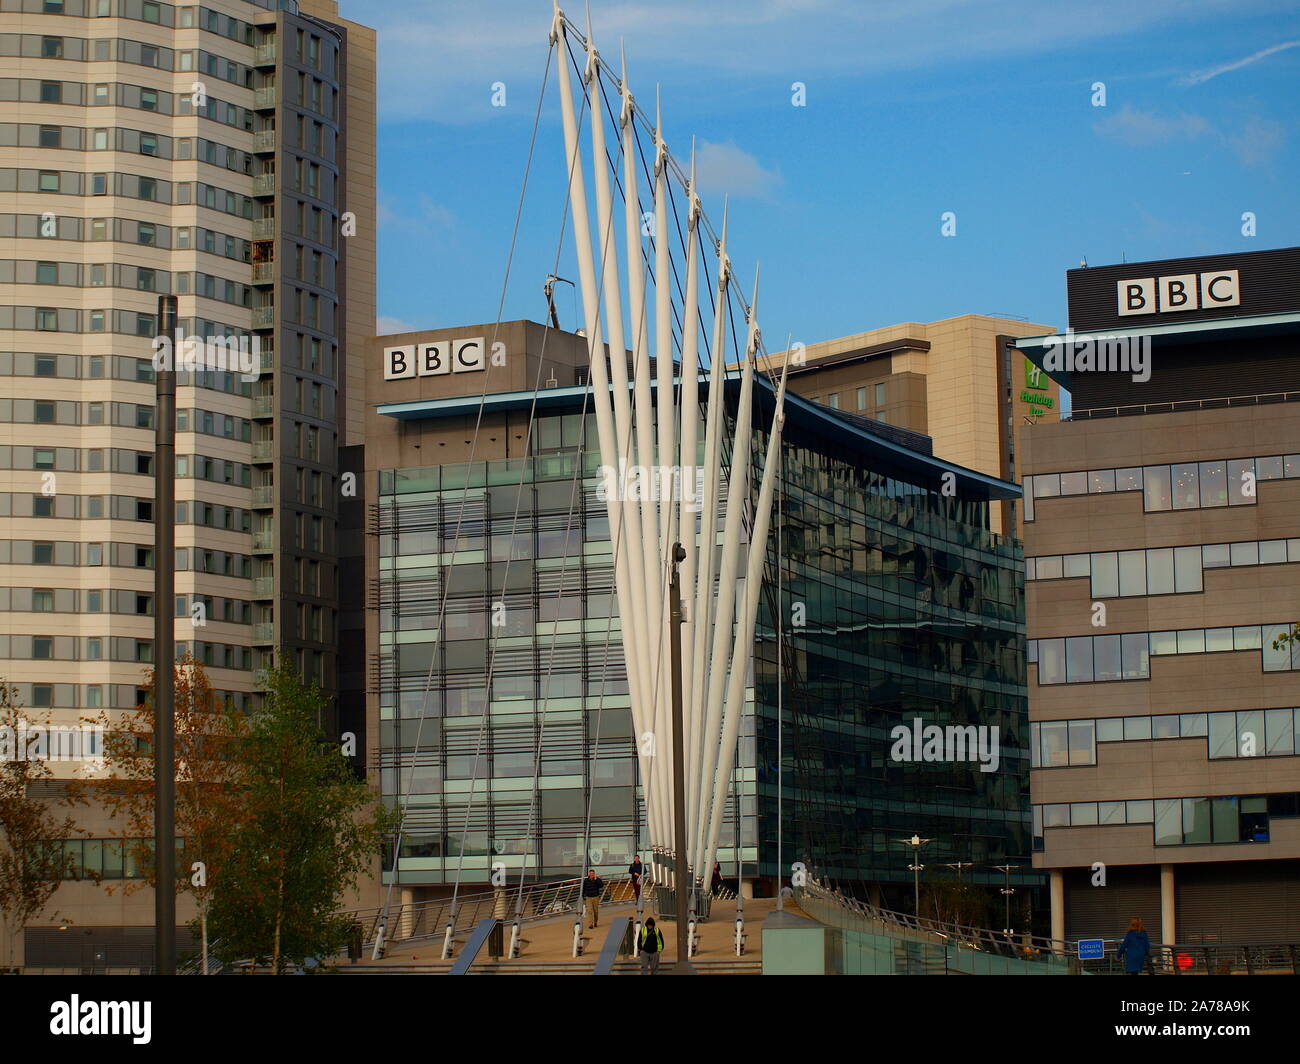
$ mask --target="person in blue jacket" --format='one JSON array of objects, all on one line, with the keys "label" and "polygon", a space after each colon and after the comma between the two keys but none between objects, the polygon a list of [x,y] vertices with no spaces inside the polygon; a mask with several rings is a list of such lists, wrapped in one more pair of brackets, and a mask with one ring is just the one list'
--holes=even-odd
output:
[{"label": "person in blue jacket", "polygon": [[1146,964],[1150,951],[1149,937],[1140,919],[1135,917],[1131,920],[1128,931],[1118,950],[1118,956],[1123,959],[1126,975],[1139,975]]}]

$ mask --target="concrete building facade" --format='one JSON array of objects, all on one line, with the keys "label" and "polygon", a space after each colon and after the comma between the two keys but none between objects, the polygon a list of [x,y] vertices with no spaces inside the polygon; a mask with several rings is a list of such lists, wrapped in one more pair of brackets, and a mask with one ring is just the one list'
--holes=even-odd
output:
[{"label": "concrete building facade", "polygon": [[[360,440],[364,402],[360,353],[375,324],[375,34],[339,17],[335,0],[213,0],[194,6],[139,0],[4,0],[0,5],[0,238],[0,618],[0,674],[32,712],[61,720],[132,710],[153,657],[153,613],[175,613],[177,647],[205,664],[214,689],[239,705],[255,699],[255,675],[279,651],[331,696],[337,692],[339,449]],[[153,553],[154,351],[159,296],[177,296],[183,335],[233,344],[239,360],[178,374],[176,558],[160,560]],[[132,926],[151,922],[150,892],[124,896],[83,881],[63,886],[50,906],[81,927],[75,949],[38,930],[32,962],[72,963],[88,954],[133,963]],[[69,843],[79,864],[111,880],[129,876],[93,810],[86,813],[91,839]],[[176,602],[153,603],[153,568],[175,563]]]},{"label": "concrete building facade", "polygon": [[[1070,419],[1029,429],[1025,445],[1026,548],[1035,866],[1051,871],[1054,938],[1120,938],[1134,916],[1163,944],[1295,942],[1300,927],[1300,655],[1284,641],[1300,614],[1300,367],[1296,360],[1300,249],[1073,270],[1068,274],[1071,334],[1020,340],[1021,349],[1072,393]],[[1129,309],[1150,294],[1145,314]],[[1096,368],[1104,352],[1112,369]]]}]

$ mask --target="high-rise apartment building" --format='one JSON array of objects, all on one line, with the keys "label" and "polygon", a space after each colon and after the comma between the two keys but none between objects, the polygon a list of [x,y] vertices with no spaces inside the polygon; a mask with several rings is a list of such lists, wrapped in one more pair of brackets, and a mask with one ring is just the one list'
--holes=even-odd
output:
[{"label": "high-rise apartment building", "polygon": [[1070,391],[1074,407],[1068,420],[1037,425],[1026,432],[1024,491],[1035,866],[1051,872],[1053,938],[1121,938],[1133,916],[1145,921],[1154,943],[1173,944],[1288,943],[1300,932],[1300,655],[1282,639],[1300,618],[1300,370],[1295,354],[1300,324],[1300,248],[1069,270],[1069,333],[1021,340],[1020,347]]},{"label": "high-rise apartment building", "polygon": [[[0,22],[0,492],[0,677],[17,686],[23,704],[65,719],[133,708],[153,657],[152,616],[159,608],[175,614],[177,646],[206,664],[213,687],[244,703],[252,697],[255,673],[277,650],[330,695],[337,691],[339,448],[360,441],[363,409],[361,351],[375,324],[375,38],[373,30],[339,19],[336,0],[211,0],[195,7],[145,0],[1,0]],[[177,378],[176,602],[153,602],[153,365],[158,296],[176,295],[184,335],[232,340],[252,356],[241,366],[182,371]],[[149,923],[147,894],[126,901],[83,882],[62,887],[53,904],[77,921],[80,953],[122,953],[130,925]],[[69,843],[87,868],[111,880],[128,874],[115,847],[90,839]],[[28,933],[36,955],[69,963],[50,933]]]},{"label": "high-rise apartment building", "polygon": [[[931,437],[936,456],[1003,480],[1019,481],[1018,451],[1023,427],[1041,418],[1056,420],[1061,392],[1055,381],[1037,371],[1013,345],[1016,338],[1041,334],[1051,327],[1021,320],[969,314],[930,323],[907,322],[791,349],[790,390],[818,402]],[[1018,500],[1006,499],[991,509],[992,531],[1019,534]],[[768,370],[779,370],[785,353],[778,353],[763,360]]]}]

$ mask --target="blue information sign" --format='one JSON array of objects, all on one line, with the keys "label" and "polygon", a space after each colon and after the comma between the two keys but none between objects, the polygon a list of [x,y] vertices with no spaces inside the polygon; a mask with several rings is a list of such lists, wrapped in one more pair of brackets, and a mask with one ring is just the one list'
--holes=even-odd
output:
[{"label": "blue information sign", "polygon": [[1104,956],[1104,940],[1100,939],[1092,940],[1079,940],[1077,944],[1078,959],[1102,959]]}]

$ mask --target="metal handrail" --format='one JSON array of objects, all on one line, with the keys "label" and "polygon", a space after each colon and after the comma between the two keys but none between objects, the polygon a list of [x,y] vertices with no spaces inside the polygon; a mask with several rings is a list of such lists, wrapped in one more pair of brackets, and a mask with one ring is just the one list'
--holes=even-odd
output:
[{"label": "metal handrail", "polygon": [[[468,933],[484,918],[495,916],[509,922],[516,919],[523,924],[581,912],[582,877],[526,885],[521,893],[516,886],[460,895],[455,902],[450,898],[353,910],[344,913],[362,926],[364,946],[372,946],[377,937],[380,924],[387,917],[385,943],[410,942],[444,935],[448,924],[452,924],[454,937]],[[629,903],[635,898],[629,875],[603,878],[602,905]]]},{"label": "metal handrail", "polygon": [[[1124,967],[1115,952],[1120,939],[1103,939],[1104,957],[1094,960],[1079,960],[1077,940],[1050,939],[1031,935],[1008,935],[1003,932],[928,919],[876,907],[833,890],[810,878],[807,886],[794,889],[797,903],[801,892],[819,901],[832,903],[866,921],[883,924],[936,943],[1031,960],[1052,957],[1070,962],[1081,971],[1096,974],[1118,973]],[[1300,975],[1300,943],[1226,944],[1174,944],[1152,943],[1147,969],[1154,974],[1249,974],[1285,971]]]},{"label": "metal handrail", "polygon": [[1167,401],[1119,406],[1076,409],[1060,413],[1060,421],[1083,420],[1109,417],[1178,412],[1189,410],[1208,409],[1236,406],[1263,405],[1275,403],[1300,401],[1300,391],[1282,392],[1250,395]]}]

